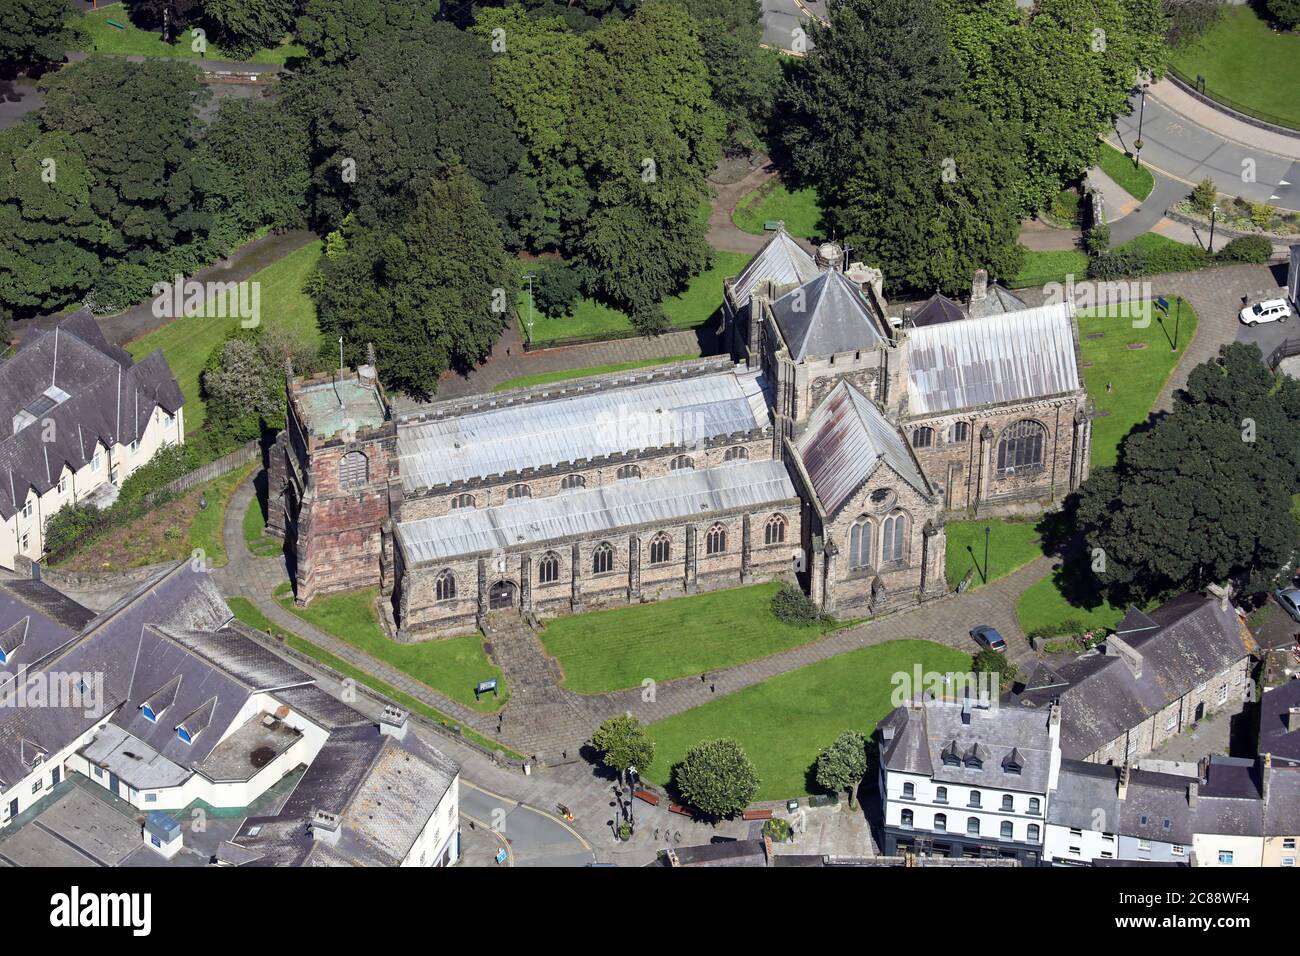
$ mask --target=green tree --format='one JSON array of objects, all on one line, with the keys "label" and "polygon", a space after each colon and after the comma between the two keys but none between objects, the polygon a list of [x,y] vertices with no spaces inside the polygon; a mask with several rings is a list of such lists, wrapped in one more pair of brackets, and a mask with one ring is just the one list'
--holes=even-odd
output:
[{"label": "green tree", "polygon": [[212,434],[213,448],[231,448],[262,436],[264,430],[274,431],[283,426],[284,391],[282,384],[282,369],[273,365],[260,347],[258,330],[240,330],[231,335],[213,350],[201,375],[201,394],[207,413],[205,426]]},{"label": "green tree", "polygon": [[901,286],[921,292],[939,289],[952,294],[967,288],[974,270],[986,267],[994,278],[1014,275],[1023,256],[1017,242],[1020,218],[1014,197],[1004,187],[1017,176],[1013,151],[1005,149],[1007,139],[973,108],[949,99],[923,111],[888,139],[878,134],[866,134],[856,150],[848,179],[828,197],[827,218],[845,235],[856,251]]},{"label": "green tree", "polygon": [[847,792],[850,808],[854,807],[856,792],[867,770],[866,738],[856,731],[845,731],[840,734],[831,745],[820,751],[815,766],[815,778],[818,785],[832,792],[843,790]]},{"label": "green tree", "polygon": [[[311,104],[321,111],[315,122],[317,165],[314,173],[316,217],[321,226],[334,229],[352,209],[369,223],[400,215],[414,202],[414,192],[430,179],[460,164],[482,185],[483,200],[505,230],[529,211],[521,209],[519,184],[515,180],[525,157],[511,117],[492,97],[487,43],[444,22],[423,28],[380,36],[333,81],[330,93]],[[505,237],[513,245],[513,232]]]},{"label": "green tree", "polygon": [[573,249],[583,260],[591,292],[630,312],[644,331],[652,331],[664,324],[657,305],[711,263],[711,251],[704,239],[706,224],[700,212],[709,195],[705,178],[716,163],[726,120],[712,102],[707,71],[694,24],[682,8],[654,0],[643,5],[629,20],[606,24],[589,34],[590,44],[577,77],[574,100],[583,105],[570,123],[579,161],[596,190],[594,204]]},{"label": "green tree", "polygon": [[683,762],[676,766],[674,776],[676,787],[687,802],[708,816],[716,818],[726,818],[734,816],[746,808],[757,793],[760,782],[754,767],[738,742],[728,737],[702,742],[689,750]]},{"label": "green tree", "polygon": [[68,22],[72,14],[72,7],[64,0],[0,0],[0,68],[34,67],[39,69],[60,60],[72,37]]},{"label": "green tree", "polygon": [[203,0],[204,21],[214,26],[221,46],[238,56],[247,56],[260,48],[276,46],[293,27],[296,0]]},{"label": "green tree", "polygon": [[1018,666],[1008,658],[1006,653],[986,648],[981,650],[973,656],[972,667],[975,673],[990,673],[998,675],[1000,689],[1006,689],[1018,675]]},{"label": "green tree", "polygon": [[1173,412],[1147,430],[1135,432],[1125,440],[1117,467],[1096,471],[1080,489],[1077,521],[1090,549],[1093,584],[1113,601],[1143,603],[1231,579],[1243,593],[1257,594],[1274,585],[1300,543],[1300,526],[1291,511],[1291,495],[1300,489],[1300,451],[1293,437],[1300,419],[1300,389],[1290,379],[1278,382],[1263,363],[1257,346],[1238,343],[1223,346],[1217,358],[1192,370],[1184,398],[1177,401]]},{"label": "green tree", "polygon": [[185,32],[193,21],[202,15],[202,0],[124,0],[130,21],[136,26],[146,29],[157,29],[162,40],[174,44],[179,36]]},{"label": "green tree", "polygon": [[307,196],[310,184],[310,142],[306,120],[277,102],[268,100],[227,100],[208,129],[199,147],[201,160],[206,164],[206,193],[216,221],[213,229],[230,245],[260,230],[300,228],[306,224]]},{"label": "green tree", "polygon": [[1300,0],[1267,0],[1267,9],[1272,16],[1279,24],[1288,29],[1294,29],[1300,25]]},{"label": "green tree", "polygon": [[792,168],[831,194],[848,180],[861,142],[869,134],[888,140],[898,125],[907,123],[921,109],[956,94],[962,75],[948,39],[946,26],[935,0],[845,0],[831,6],[828,26],[812,20],[808,31],[813,47],[800,66],[792,70],[779,95],[778,110],[784,121],[782,139],[790,154]]},{"label": "green tree", "polygon": [[440,8],[439,0],[307,0],[297,21],[297,35],[312,57],[326,63],[340,63],[356,57],[372,40],[387,34],[416,30],[433,22]]},{"label": "green tree", "polygon": [[362,362],[367,341],[374,344],[378,353],[378,372],[386,385],[420,395],[434,394],[439,376],[450,367],[469,368],[486,357],[502,330],[518,289],[518,275],[513,259],[507,254],[474,180],[461,169],[431,182],[411,209],[397,222],[366,225],[352,218],[342,226],[342,239],[322,262],[319,276],[311,285],[322,331],[330,341],[343,335],[350,364]]},{"label": "green tree", "polygon": [[655,752],[655,743],[647,735],[641,722],[632,715],[614,715],[603,722],[592,736],[592,745],[601,753],[604,765],[617,771],[622,784],[628,769],[634,767],[642,774],[652,765]]}]

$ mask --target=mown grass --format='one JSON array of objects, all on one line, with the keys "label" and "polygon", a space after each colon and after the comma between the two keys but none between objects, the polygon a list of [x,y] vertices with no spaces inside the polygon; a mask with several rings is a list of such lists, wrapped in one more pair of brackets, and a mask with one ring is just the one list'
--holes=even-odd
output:
[{"label": "mown grass", "polygon": [[[224,319],[201,317],[181,317],[127,344],[127,348],[137,360],[160,347],[185,397],[185,417],[187,434],[198,431],[207,416],[200,395],[200,374],[211,352],[241,320],[234,316]],[[303,290],[303,284],[320,258],[322,246],[321,241],[314,241],[292,252],[251,276],[248,281],[260,283],[260,313],[263,326],[284,328],[314,345],[320,340],[314,303]]]},{"label": "mown grass", "polygon": [[1154,177],[1146,167],[1135,165],[1132,158],[1103,141],[1098,164],[1101,170],[1132,196],[1139,200],[1145,200],[1154,187]]},{"label": "mown grass", "polygon": [[[1042,554],[1035,521],[992,520],[973,520],[969,521],[948,521],[945,526],[947,539],[946,574],[949,585],[954,588],[969,571],[972,575],[968,590],[973,590],[1007,575],[1029,563]],[[985,566],[985,527],[989,528],[987,568]]]},{"label": "mown grass", "polygon": [[[721,307],[724,280],[739,273],[751,258],[749,254],[715,251],[713,266],[692,279],[683,292],[664,301],[663,305],[672,330],[690,330],[709,324]],[[593,300],[583,298],[569,317],[550,318],[533,309],[532,342],[538,346],[563,343],[567,340],[626,337],[635,333],[630,318],[623,312]],[[517,299],[517,307],[521,332],[527,340],[529,307],[528,293],[525,288]]]},{"label": "mown grass", "polygon": [[1008,280],[1008,285],[1012,288],[1026,288],[1032,286],[1040,286],[1055,282],[1064,282],[1067,276],[1072,275],[1078,280],[1082,280],[1087,276],[1088,260],[1087,254],[1080,250],[1064,250],[1042,251],[1025,249],[1021,267],[1017,274]]},{"label": "mown grass", "polygon": [[910,680],[918,663],[923,673],[970,672],[972,655],[925,640],[898,640],[859,649],[791,671],[650,725],[648,732],[657,745],[654,763],[644,771],[645,778],[662,785],[669,784],[672,769],[694,745],[711,738],[730,737],[740,741],[761,779],[757,800],[777,800],[818,792],[810,774],[818,754],[844,730],[855,730],[867,736],[896,703],[892,698],[899,679]]},{"label": "mown grass", "polygon": [[[1194,335],[1198,319],[1189,302],[1170,299],[1171,316],[1167,319],[1151,302],[1133,303],[1080,313],[1078,320],[1084,381],[1099,416],[1092,420],[1092,468],[1111,466],[1116,462],[1121,441],[1139,424],[1146,421],[1159,394]],[[1131,343],[1143,343],[1142,349],[1129,349]],[[1172,349],[1176,337],[1177,351]]]},{"label": "mown grass", "polygon": [[548,623],[539,637],[547,652],[558,660],[563,670],[565,686],[578,693],[593,694],[641,685],[646,680],[659,682],[715,670],[782,651],[815,640],[825,632],[822,626],[803,627],[784,623],[772,614],[770,601],[781,585],[773,583],[720,591],[616,609],[556,618]]},{"label": "mown grass", "polygon": [[[286,608],[309,623],[457,701],[478,711],[495,712],[509,699],[509,691],[501,671],[487,659],[480,634],[474,634],[409,644],[396,643],[384,633],[378,620],[375,604],[377,592],[374,587],[314,598],[308,607],[297,607],[290,598],[281,602]],[[473,689],[477,683],[494,677],[498,682],[499,697],[486,696],[476,702]]]},{"label": "mown grass", "polygon": [[[194,35],[192,30],[185,31],[173,45],[163,42],[158,31],[141,29],[132,24],[123,3],[113,3],[82,13],[71,21],[72,28],[78,33],[76,48],[87,52],[167,58],[210,59],[265,64],[282,65],[291,57],[306,55],[306,49],[301,45],[289,42],[256,51],[248,57],[238,57],[226,51],[210,40],[205,40],[206,48],[197,52],[193,47]],[[121,28],[111,25],[108,21],[115,21]]]},{"label": "mown grass", "polygon": [[784,221],[786,230],[792,236],[810,239],[821,235],[822,210],[818,202],[816,190],[810,187],[791,190],[778,180],[772,180],[741,198],[732,215],[733,224],[743,231],[758,235],[765,234],[764,223],[771,221]]},{"label": "mown grass", "polygon": [[459,732],[462,736],[492,750],[499,750],[512,759],[522,761],[524,756],[499,743],[478,733],[429,706],[368,673],[359,669],[292,632],[275,625],[250,601],[241,597],[228,597],[226,601],[232,612],[243,623],[265,633],[282,635],[289,646],[324,665],[394,701],[402,706],[427,718]]}]

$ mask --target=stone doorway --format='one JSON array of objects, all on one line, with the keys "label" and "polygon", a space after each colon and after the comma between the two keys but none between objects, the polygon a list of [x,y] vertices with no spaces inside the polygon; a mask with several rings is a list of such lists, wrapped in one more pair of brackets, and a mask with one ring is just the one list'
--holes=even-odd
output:
[{"label": "stone doorway", "polygon": [[509,609],[516,606],[517,593],[518,589],[513,581],[501,580],[491,586],[489,590],[489,610]]}]

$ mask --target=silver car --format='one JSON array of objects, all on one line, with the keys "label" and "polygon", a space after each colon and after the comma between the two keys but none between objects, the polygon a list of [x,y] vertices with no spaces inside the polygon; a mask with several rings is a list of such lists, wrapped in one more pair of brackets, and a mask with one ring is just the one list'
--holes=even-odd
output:
[{"label": "silver car", "polygon": [[1300,623],[1300,588],[1293,587],[1275,589],[1274,596],[1279,604],[1293,620]]}]

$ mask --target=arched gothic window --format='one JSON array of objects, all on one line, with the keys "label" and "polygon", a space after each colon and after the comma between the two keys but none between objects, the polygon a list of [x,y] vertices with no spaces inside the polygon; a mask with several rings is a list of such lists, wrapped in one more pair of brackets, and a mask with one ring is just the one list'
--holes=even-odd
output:
[{"label": "arched gothic window", "polygon": [[552,551],[548,551],[541,559],[538,566],[538,580],[540,584],[547,584],[556,582],[559,578],[560,568],[559,555]]},{"label": "arched gothic window", "polygon": [[1019,471],[1031,470],[1043,467],[1043,454],[1046,429],[1037,421],[1026,419],[1016,422],[1004,431],[998,445],[997,456],[997,474],[1001,476],[1015,474]]},{"label": "arched gothic window", "polygon": [[608,542],[603,542],[593,551],[592,573],[596,575],[610,573],[614,570],[614,552],[612,547]]},{"label": "arched gothic window", "polygon": [[709,529],[706,535],[706,555],[712,555],[726,552],[727,548],[727,535],[725,527],[720,524],[714,524]]},{"label": "arched gothic window", "polygon": [[368,460],[366,455],[359,451],[351,451],[342,456],[339,463],[339,480],[341,488],[348,489],[363,486],[368,482]]},{"label": "arched gothic window", "polygon": [[765,545],[779,544],[785,542],[786,526],[786,518],[780,514],[774,514],[766,521],[764,532],[764,539]]},{"label": "arched gothic window", "polygon": [[671,557],[671,541],[667,533],[661,532],[652,537],[649,547],[649,562],[654,565],[668,562]]},{"label": "arched gothic window", "polygon": [[437,601],[453,600],[456,596],[456,584],[453,572],[449,569],[445,569],[438,574],[435,583],[435,595]]},{"label": "arched gothic window", "polygon": [[874,525],[869,517],[862,515],[855,520],[850,528],[849,565],[851,570],[867,568],[873,566]]},{"label": "arched gothic window", "polygon": [[907,517],[903,512],[895,512],[886,518],[883,523],[882,538],[882,552],[881,559],[882,563],[901,562],[906,558],[906,547]]}]

